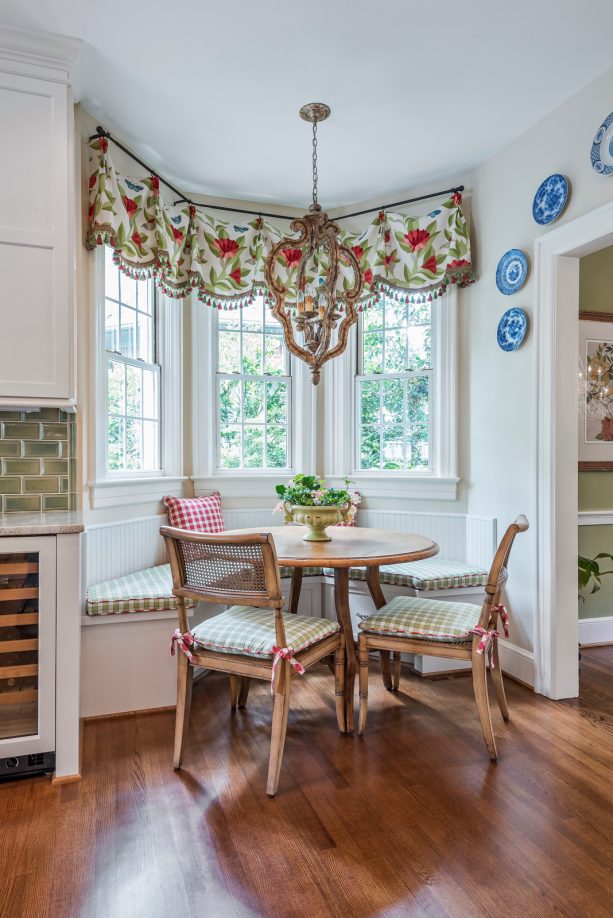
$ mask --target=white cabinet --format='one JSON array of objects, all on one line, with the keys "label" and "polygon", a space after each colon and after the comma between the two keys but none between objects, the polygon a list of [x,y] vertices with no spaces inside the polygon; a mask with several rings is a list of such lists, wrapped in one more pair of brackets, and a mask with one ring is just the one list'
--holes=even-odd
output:
[{"label": "white cabinet", "polygon": [[73,105],[68,70],[78,48],[77,43],[56,37],[0,28],[0,251],[0,405],[74,404],[75,394],[74,337],[74,202]]}]

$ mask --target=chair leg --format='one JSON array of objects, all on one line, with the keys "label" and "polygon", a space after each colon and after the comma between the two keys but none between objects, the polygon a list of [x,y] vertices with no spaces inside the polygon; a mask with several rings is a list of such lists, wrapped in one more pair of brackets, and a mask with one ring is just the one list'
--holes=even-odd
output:
[{"label": "chair leg", "polygon": [[175,770],[180,768],[183,760],[185,740],[190,714],[193,679],[193,669],[184,653],[179,649],[177,659],[177,693],[173,766]]},{"label": "chair leg", "polygon": [[505,721],[509,720],[509,711],[506,698],[502,673],[500,666],[498,648],[498,641],[494,637],[493,652],[494,669],[492,671],[492,676],[494,684],[497,701],[502,716]]},{"label": "chair leg", "polygon": [[238,698],[240,681],[240,677],[231,673],[230,678],[231,709],[232,711],[236,711],[237,702]]},{"label": "chair leg", "polygon": [[381,673],[384,686],[388,691],[392,691],[392,680],[390,666],[390,652],[385,650],[380,650],[380,659]]},{"label": "chair leg", "polygon": [[277,791],[286,735],[290,699],[291,683],[290,664],[286,661],[282,661],[281,665],[283,669],[274,692],[270,757],[266,793],[273,798]]},{"label": "chair leg", "polygon": [[401,655],[399,651],[393,651],[393,680],[392,691],[398,692],[399,688],[401,669]]},{"label": "chair leg", "polygon": [[359,716],[358,735],[364,734],[367,718],[368,700],[368,663],[369,657],[367,639],[365,632],[360,632],[358,639],[359,686]]},{"label": "chair leg", "polygon": [[339,646],[334,655],[335,669],[335,699],[338,728],[341,733],[346,733],[345,710],[345,646],[343,638]]},{"label": "chair leg", "polygon": [[241,677],[240,684],[240,688],[238,696],[238,705],[239,709],[244,709],[246,706],[249,693],[250,685],[251,681],[249,677]]},{"label": "chair leg", "polygon": [[486,744],[489,756],[492,761],[497,761],[497,753],[491,719],[487,686],[487,665],[486,653],[478,654],[473,650],[472,657],[472,667],[473,685],[477,709],[484,739]]}]

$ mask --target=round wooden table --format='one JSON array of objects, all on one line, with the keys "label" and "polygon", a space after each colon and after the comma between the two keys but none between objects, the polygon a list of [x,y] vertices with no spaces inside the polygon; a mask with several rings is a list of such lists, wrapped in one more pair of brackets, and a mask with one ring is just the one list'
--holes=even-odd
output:
[{"label": "round wooden table", "polygon": [[334,595],[337,618],[345,634],[347,651],[346,694],[345,699],[347,732],[354,732],[354,694],[356,670],[356,656],[349,604],[349,567],[366,567],[367,585],[376,608],[381,608],[386,601],[381,589],[379,575],[379,566],[413,561],[433,556],[439,551],[438,545],[429,538],[398,531],[359,527],[331,527],[332,540],[325,542],[308,542],[303,540],[305,527],[293,525],[266,528],[256,527],[231,531],[227,534],[249,533],[266,531],[273,534],[279,565],[292,568],[292,580],[289,605],[289,612],[297,613],[302,579],[302,569],[306,567],[325,567],[334,569]]}]

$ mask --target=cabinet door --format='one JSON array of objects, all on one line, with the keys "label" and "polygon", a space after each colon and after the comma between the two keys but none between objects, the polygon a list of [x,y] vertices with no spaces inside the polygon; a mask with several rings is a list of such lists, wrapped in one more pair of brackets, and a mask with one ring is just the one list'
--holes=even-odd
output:
[{"label": "cabinet door", "polygon": [[35,538],[0,538],[0,758],[55,751],[55,671],[56,639],[56,540],[54,536]]},{"label": "cabinet door", "polygon": [[69,219],[72,192],[70,177],[68,88],[65,84],[0,72],[0,268],[0,398],[67,399],[72,396],[72,289],[69,252],[71,226]]}]

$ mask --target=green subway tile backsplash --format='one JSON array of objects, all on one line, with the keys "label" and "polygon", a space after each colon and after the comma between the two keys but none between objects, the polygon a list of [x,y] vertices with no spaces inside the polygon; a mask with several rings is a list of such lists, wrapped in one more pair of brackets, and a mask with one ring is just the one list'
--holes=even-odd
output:
[{"label": "green subway tile backsplash", "polygon": [[67,510],[76,508],[76,431],[75,416],[54,408],[45,407],[32,411],[0,411],[0,511],[11,512],[46,510]]}]

